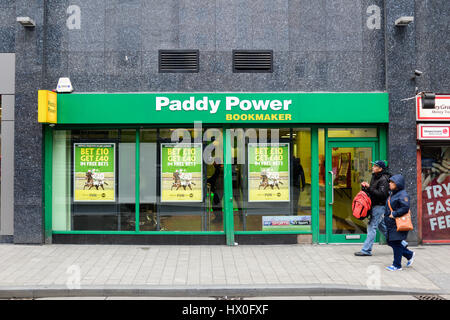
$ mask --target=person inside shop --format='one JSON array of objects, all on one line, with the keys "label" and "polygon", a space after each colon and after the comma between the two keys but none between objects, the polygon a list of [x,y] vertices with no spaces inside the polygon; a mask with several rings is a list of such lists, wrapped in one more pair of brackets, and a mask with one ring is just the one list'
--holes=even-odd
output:
[{"label": "person inside shop", "polygon": [[304,191],[305,187],[305,176],[304,171],[299,158],[293,157],[293,190],[294,210],[293,215],[298,215],[298,205],[300,197],[300,193]]},{"label": "person inside shop", "polygon": [[383,220],[385,210],[385,206],[389,193],[389,184],[390,174],[388,173],[385,161],[381,160],[372,162],[372,176],[370,184],[365,181],[361,183],[362,189],[364,191],[369,195],[372,203],[371,211],[367,228],[367,237],[361,250],[355,253],[356,256],[372,256],[372,248],[376,235],[377,228],[378,229],[385,234],[386,230]]},{"label": "person inside shop", "polygon": [[223,215],[221,202],[223,195],[223,179],[222,170],[223,166],[220,162],[220,159],[215,159],[213,164],[214,168],[214,173],[207,179],[207,183],[211,186],[211,192],[213,193],[212,206],[213,211],[214,215],[213,223],[218,223],[223,221]]}]

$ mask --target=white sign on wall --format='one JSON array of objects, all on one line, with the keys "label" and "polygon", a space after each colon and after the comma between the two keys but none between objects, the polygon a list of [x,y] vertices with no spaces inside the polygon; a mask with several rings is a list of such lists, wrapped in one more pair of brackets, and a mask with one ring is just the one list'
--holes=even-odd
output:
[{"label": "white sign on wall", "polygon": [[435,120],[443,121],[450,121],[450,95],[442,95],[436,94],[435,99],[435,108],[431,109],[424,109],[422,103],[422,99],[421,95],[416,95],[416,121],[437,121]]},{"label": "white sign on wall", "polygon": [[419,124],[417,128],[417,136],[418,140],[450,140],[450,123],[449,125],[441,124]]}]

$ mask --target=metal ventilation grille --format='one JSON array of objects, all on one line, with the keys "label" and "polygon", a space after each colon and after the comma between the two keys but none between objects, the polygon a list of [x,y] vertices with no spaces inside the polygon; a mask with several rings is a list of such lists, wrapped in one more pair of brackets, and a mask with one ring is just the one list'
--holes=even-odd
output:
[{"label": "metal ventilation grille", "polygon": [[159,50],[159,73],[199,73],[199,50]]},{"label": "metal ventilation grille", "polygon": [[233,50],[233,72],[238,73],[268,72],[273,72],[273,50]]}]

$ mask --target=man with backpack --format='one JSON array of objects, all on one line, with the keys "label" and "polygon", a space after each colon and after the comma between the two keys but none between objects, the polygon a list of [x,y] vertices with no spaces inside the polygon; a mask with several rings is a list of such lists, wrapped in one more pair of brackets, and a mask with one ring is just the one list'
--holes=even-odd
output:
[{"label": "man with backpack", "polygon": [[361,250],[355,253],[356,256],[372,256],[372,248],[376,235],[377,228],[378,229],[385,234],[386,230],[383,219],[385,211],[386,200],[387,200],[389,193],[389,183],[390,175],[387,171],[385,161],[381,160],[372,162],[372,177],[370,183],[364,182],[361,183],[362,189],[364,191],[369,195],[372,203],[371,214],[367,228],[367,237]]}]

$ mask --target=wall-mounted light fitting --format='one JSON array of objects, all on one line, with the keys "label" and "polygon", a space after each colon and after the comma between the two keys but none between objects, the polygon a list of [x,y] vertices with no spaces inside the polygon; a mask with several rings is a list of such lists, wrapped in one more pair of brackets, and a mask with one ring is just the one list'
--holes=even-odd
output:
[{"label": "wall-mounted light fitting", "polygon": [[412,16],[402,16],[395,21],[395,25],[400,27],[402,26],[406,26],[410,24],[410,23],[414,21],[414,17]]},{"label": "wall-mounted light fitting", "polygon": [[425,109],[433,109],[435,108],[435,104],[436,94],[432,92],[423,92],[421,93],[422,101],[422,108]]},{"label": "wall-mounted light fitting", "polygon": [[16,19],[22,26],[27,27],[34,27],[36,26],[34,20],[33,20],[29,17],[17,17]]}]

